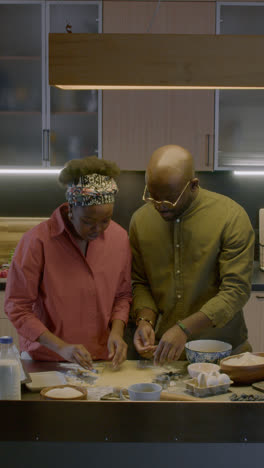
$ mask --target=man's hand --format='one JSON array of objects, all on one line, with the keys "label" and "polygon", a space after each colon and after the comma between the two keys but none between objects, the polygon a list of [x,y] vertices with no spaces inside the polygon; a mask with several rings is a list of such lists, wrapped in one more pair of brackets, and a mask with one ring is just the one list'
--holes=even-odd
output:
[{"label": "man's hand", "polygon": [[113,368],[115,369],[119,367],[126,359],[127,355],[127,345],[120,334],[113,330],[110,333],[108,340],[108,345],[107,343],[109,353],[108,358],[112,360]]},{"label": "man's hand", "polygon": [[187,339],[186,335],[177,324],[169,329],[164,333],[154,354],[154,364],[158,365],[162,365],[166,361],[171,361],[178,360],[184,348]]},{"label": "man's hand", "polygon": [[60,348],[61,349],[56,352],[60,355],[67,361],[68,361],[80,364],[83,367],[87,369],[92,370],[93,368],[93,364],[92,359],[90,354],[85,347],[81,344],[71,344],[65,343],[65,345]]},{"label": "man's hand", "polygon": [[147,321],[141,320],[138,326],[134,335],[134,345],[138,353],[143,357],[147,359],[152,357],[154,352],[156,348],[155,343],[155,334],[153,329],[151,325]]}]

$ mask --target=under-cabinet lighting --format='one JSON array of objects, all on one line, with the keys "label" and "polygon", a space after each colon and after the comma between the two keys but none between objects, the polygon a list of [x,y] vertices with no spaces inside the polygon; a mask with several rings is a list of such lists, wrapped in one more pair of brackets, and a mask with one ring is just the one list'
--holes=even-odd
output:
[{"label": "under-cabinet lighting", "polygon": [[233,171],[234,175],[243,176],[264,176],[264,171]]},{"label": "under-cabinet lighting", "polygon": [[186,90],[231,90],[263,90],[264,86],[262,87],[247,87],[237,86],[239,87],[233,86],[234,87],[228,86],[194,86],[169,86],[137,85],[134,86],[130,85],[108,85],[99,84],[95,85],[56,85],[57,88],[64,90],[151,90]]},{"label": "under-cabinet lighting", "polygon": [[58,169],[0,169],[0,174],[20,175],[33,175],[37,174],[42,175],[53,175],[58,174],[61,172],[62,168]]}]

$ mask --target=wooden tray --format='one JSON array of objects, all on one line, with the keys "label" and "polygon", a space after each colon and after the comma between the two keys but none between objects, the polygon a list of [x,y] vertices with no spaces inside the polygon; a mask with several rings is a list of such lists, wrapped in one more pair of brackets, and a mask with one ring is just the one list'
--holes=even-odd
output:
[{"label": "wooden tray", "polygon": [[[66,384],[68,385],[60,385],[43,388],[40,393],[42,399],[47,400],[59,401],[60,400],[69,400],[73,401],[78,400],[86,400],[87,398],[87,389],[82,387]],[[46,396],[47,392],[53,389],[65,388],[66,387],[70,387],[81,392],[82,395],[70,398]]]}]

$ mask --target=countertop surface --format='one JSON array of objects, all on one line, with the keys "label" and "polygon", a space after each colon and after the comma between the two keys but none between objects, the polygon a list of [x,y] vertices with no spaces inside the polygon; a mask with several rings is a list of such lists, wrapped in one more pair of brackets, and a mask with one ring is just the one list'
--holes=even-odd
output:
[{"label": "countertop surface", "polygon": [[[178,371],[182,374],[174,381],[172,380],[169,386],[165,391],[171,394],[184,395],[190,395],[185,388],[185,380],[190,379],[187,368],[189,363],[186,361],[178,361],[163,367],[151,366],[149,361],[128,361],[124,362],[119,370],[114,371],[111,367],[111,363],[100,363],[101,369],[95,382],[88,384],[81,382],[87,390],[87,401],[96,401],[100,400],[100,395],[107,393],[112,392],[114,388],[124,388],[134,383],[145,382],[152,382],[155,377],[165,372],[173,372]],[[22,360],[23,366],[27,373],[57,371],[62,373],[67,377],[71,369],[80,367],[80,366],[69,363],[42,362],[26,360]],[[230,397],[234,392],[238,395],[244,394],[257,395],[264,397],[264,393],[255,390],[251,385],[243,386],[237,386],[231,385],[228,392],[197,399],[200,402],[231,402]],[[28,390],[25,384],[22,388],[22,400],[27,401],[40,401],[40,391],[33,392]],[[77,382],[71,382],[71,376],[67,383],[75,385],[81,385]]]},{"label": "countertop surface", "polygon": [[[179,442],[224,443],[255,442],[264,443],[264,403],[251,401],[241,402],[230,402],[229,397],[230,393],[225,395],[228,399],[224,401],[200,398],[198,402],[194,401],[173,402],[169,401],[148,401],[144,402],[118,401],[46,401],[39,401],[39,392],[33,393],[24,391],[22,401],[0,401],[1,418],[5,423],[0,426],[0,441],[57,442],[89,442],[118,443],[123,442],[148,443],[165,442],[174,444]],[[60,366],[55,363],[24,362],[28,372],[54,370],[59,370]],[[176,382],[175,391],[180,392],[180,382]],[[246,392],[254,393],[249,385]],[[141,370],[143,379],[146,371]],[[113,378],[113,385],[118,375]]]},{"label": "countertop surface", "polygon": [[255,291],[264,291],[264,271],[260,270],[259,266],[259,262],[255,261],[254,264],[253,274],[252,281],[252,290]]},{"label": "countertop surface", "polygon": [[[117,442],[154,443],[158,442],[175,443],[197,442],[208,443],[212,442],[223,443],[255,442],[264,443],[264,402],[242,401],[233,402],[229,400],[230,393],[225,394],[226,400],[220,400],[220,394],[217,400],[200,398],[198,402],[194,401],[91,401],[39,401],[39,393],[24,391],[22,401],[0,401],[1,419],[6,422],[0,426],[0,441],[57,442]],[[35,371],[59,370],[61,366],[55,363],[23,362],[30,373]],[[176,381],[175,392],[180,392],[181,382]],[[126,366],[133,365],[138,361],[133,361],[129,364],[124,362],[124,372]],[[246,393],[254,393],[250,385]],[[113,386],[118,376],[117,372],[115,378],[113,372]],[[146,373],[142,368],[142,379]],[[236,392],[244,390],[236,387]],[[187,366],[185,361],[182,366]]]}]

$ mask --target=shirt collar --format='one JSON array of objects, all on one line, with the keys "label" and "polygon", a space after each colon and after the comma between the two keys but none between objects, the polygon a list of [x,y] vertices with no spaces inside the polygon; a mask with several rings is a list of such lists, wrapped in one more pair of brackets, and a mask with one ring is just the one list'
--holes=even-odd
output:
[{"label": "shirt collar", "polygon": [[185,210],[179,218],[182,218],[188,215],[194,211],[199,204],[201,199],[201,194],[202,190],[200,186],[199,185],[198,192],[198,193],[196,197],[192,202],[189,207]]},{"label": "shirt collar", "polygon": [[63,217],[64,214],[68,212],[68,203],[63,203],[65,204],[60,205],[52,214],[50,218],[51,228],[51,237],[56,237],[62,234],[64,232],[62,231],[67,231],[67,230]]}]

